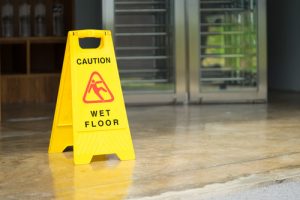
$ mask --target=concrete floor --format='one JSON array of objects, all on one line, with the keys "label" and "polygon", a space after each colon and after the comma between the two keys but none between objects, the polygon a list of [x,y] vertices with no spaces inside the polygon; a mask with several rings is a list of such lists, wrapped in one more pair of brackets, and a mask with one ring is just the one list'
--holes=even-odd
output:
[{"label": "concrete floor", "polygon": [[234,193],[288,181],[297,181],[300,176],[300,94],[277,94],[275,99],[271,98],[270,104],[243,104],[172,106],[143,106],[131,107],[127,109],[136,156],[136,161],[120,161],[114,156],[98,157],[89,165],[73,166],[72,152],[53,154],[47,153],[51,129],[54,105],[12,105],[3,107],[3,117],[4,121],[1,125],[0,140],[0,199],[205,199]]}]

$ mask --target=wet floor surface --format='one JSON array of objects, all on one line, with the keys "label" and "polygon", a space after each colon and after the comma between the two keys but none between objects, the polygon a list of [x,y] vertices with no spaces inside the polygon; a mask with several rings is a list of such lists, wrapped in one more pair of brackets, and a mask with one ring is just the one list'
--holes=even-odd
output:
[{"label": "wet floor surface", "polygon": [[210,194],[220,191],[239,190],[244,187],[254,187],[263,183],[275,183],[299,177],[300,171],[300,94],[280,94],[268,104],[238,104],[155,106],[129,106],[127,110],[136,156],[136,161],[120,161],[114,156],[96,157],[90,165],[73,166],[72,152],[53,154],[47,154],[53,116],[54,106],[50,104],[44,105],[11,105],[3,107],[3,122],[1,126],[0,143],[0,199],[153,199],[173,199],[177,197],[188,200],[188,196]]}]

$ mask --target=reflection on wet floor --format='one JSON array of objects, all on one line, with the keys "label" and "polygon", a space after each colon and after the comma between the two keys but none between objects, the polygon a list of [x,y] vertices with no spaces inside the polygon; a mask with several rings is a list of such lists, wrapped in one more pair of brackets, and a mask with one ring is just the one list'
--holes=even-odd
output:
[{"label": "reflection on wet floor", "polygon": [[122,199],[127,196],[128,190],[132,182],[132,174],[134,167],[135,161],[124,162],[120,162],[114,157],[109,157],[101,156],[95,159],[93,163],[89,165],[82,165],[74,166],[72,156],[69,152],[64,154],[49,154],[49,165],[52,176],[54,196],[58,198],[73,199]]}]

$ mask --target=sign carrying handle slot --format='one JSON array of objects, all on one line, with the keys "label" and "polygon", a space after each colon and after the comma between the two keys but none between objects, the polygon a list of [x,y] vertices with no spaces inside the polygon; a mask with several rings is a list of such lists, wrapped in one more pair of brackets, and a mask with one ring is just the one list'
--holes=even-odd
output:
[{"label": "sign carrying handle slot", "polygon": [[104,48],[106,41],[106,37],[104,36],[111,35],[110,31],[100,30],[80,30],[78,31],[72,31],[72,36],[77,38],[77,44],[80,49],[85,50],[93,50],[91,49],[85,49],[80,46],[79,39],[84,38],[98,38],[100,39],[100,43],[98,47],[92,49],[99,49],[97,50]]}]

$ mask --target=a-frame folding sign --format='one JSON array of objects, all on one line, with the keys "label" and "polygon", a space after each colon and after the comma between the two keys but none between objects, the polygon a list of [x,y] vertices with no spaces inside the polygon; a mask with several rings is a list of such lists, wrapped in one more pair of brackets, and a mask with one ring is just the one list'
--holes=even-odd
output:
[{"label": "a-frame folding sign", "polygon": [[[135,159],[135,155],[132,143],[121,87],[115,55],[112,39],[111,32],[106,30],[81,30],[79,31],[70,31],[68,35],[63,66],[56,107],[49,147],[49,153],[54,153],[63,152],[66,147],[73,146],[75,164],[89,164],[94,155],[115,154],[122,160],[131,160]],[[100,38],[100,45],[96,48],[80,48],[79,38]]]}]

